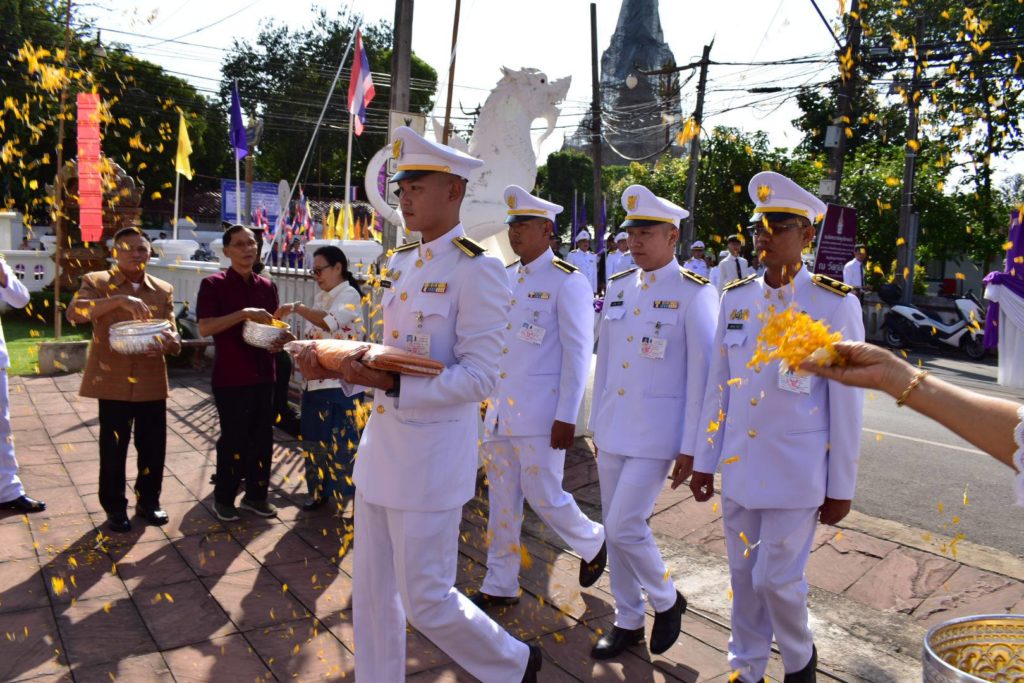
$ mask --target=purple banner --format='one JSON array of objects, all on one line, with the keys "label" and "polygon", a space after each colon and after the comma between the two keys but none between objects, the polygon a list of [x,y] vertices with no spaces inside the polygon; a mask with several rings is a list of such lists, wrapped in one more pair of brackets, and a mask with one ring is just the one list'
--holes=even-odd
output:
[{"label": "purple banner", "polygon": [[857,242],[857,218],[855,209],[828,203],[822,227],[819,234],[813,272],[841,280],[843,275],[843,267],[853,256],[854,248]]}]

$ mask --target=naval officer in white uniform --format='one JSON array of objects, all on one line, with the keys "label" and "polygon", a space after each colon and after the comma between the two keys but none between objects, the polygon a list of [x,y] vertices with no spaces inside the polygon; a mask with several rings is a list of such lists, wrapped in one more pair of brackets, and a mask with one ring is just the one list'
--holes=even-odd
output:
[{"label": "naval officer in white uniform", "polygon": [[691,244],[691,257],[683,263],[683,267],[705,278],[709,278],[710,270],[707,259],[705,257],[705,246],[702,241],[698,240]]},{"label": "naval officer in white uniform", "polygon": [[628,248],[628,233],[621,231],[615,235],[616,250],[607,255],[607,277],[609,278],[618,273],[629,269],[635,267],[635,264]]},{"label": "naval officer in white uniform", "polygon": [[[649,645],[655,655],[667,650],[678,637],[686,600],[675,588],[647,522],[674,460],[680,462],[693,454],[701,433],[698,422],[710,360],[709,353],[717,311],[717,295],[706,279],[679,267],[673,253],[679,238],[679,223],[689,212],[635,184],[622,196],[630,249],[638,268],[621,274],[608,282],[601,322],[590,425],[598,453],[598,467],[612,592],[615,600],[615,627],[601,638],[591,652],[594,658],[607,659],[644,640],[644,591],[656,614]],[[675,473],[682,480],[690,471]]]},{"label": "naval officer in white uniform", "polygon": [[792,306],[842,333],[844,339],[859,341],[865,338],[860,306],[847,285],[821,275],[810,275],[801,262],[801,252],[815,236],[814,224],[826,209],[821,201],[789,179],[771,171],[754,175],[747,190],[756,205],[755,247],[767,269],[762,277],[750,276],[726,286],[722,299],[701,423],[707,432],[699,441],[691,486],[697,501],[706,501],[713,495],[713,473],[721,464],[723,518],[733,594],[729,664],[745,683],[763,680],[774,634],[784,662],[786,683],[815,681],[816,655],[808,622],[804,571],[818,522],[835,525],[848,513],[855,490],[862,419],[862,391],[814,376],[800,376],[782,369],[778,360],[756,371],[746,367],[755,350],[757,337],[772,307],[778,312]]},{"label": "naval officer in white uniform", "polygon": [[583,587],[592,585],[600,576],[607,562],[603,527],[582,513],[572,496],[562,489],[565,450],[573,444],[576,422],[590,368],[593,346],[593,299],[587,281],[574,266],[554,256],[548,245],[554,219],[563,207],[533,196],[516,185],[505,188],[509,242],[519,259],[507,268],[511,297],[511,312],[505,333],[498,384],[487,403],[482,454],[489,480],[488,569],[480,591],[473,596],[474,602],[484,608],[514,604],[519,600],[520,537],[524,498],[534,510],[581,558],[579,581]]},{"label": "naval officer in white uniform", "polygon": [[565,259],[581,272],[590,284],[592,296],[598,292],[598,257],[590,250],[591,240],[591,233],[587,230],[581,230],[576,237],[576,248],[570,251]]},{"label": "naval officer in white uniform", "polygon": [[535,681],[542,662],[539,648],[517,641],[454,587],[462,507],[475,493],[479,405],[495,388],[510,299],[503,264],[466,236],[458,215],[470,172],[483,164],[479,160],[423,138],[407,127],[397,128],[393,147],[402,212],[408,229],[421,232],[423,241],[396,248],[381,279],[384,342],[442,362],[447,367],[439,376],[428,378],[401,376],[370,369],[358,362],[345,363],[344,378],[350,384],[376,388],[373,409],[359,445],[354,472],[356,487],[353,599],[356,680],[377,683],[403,682],[406,668],[406,620],[480,681]]}]

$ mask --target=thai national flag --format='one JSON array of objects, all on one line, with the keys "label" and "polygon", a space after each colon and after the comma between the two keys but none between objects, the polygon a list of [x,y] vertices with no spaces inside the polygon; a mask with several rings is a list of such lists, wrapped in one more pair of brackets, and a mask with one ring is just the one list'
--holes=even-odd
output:
[{"label": "thai national flag", "polygon": [[353,118],[352,123],[355,135],[361,135],[364,129],[367,108],[375,95],[375,90],[366,53],[363,44],[361,32],[357,30],[356,37],[356,48],[351,71],[348,98],[348,111]]}]

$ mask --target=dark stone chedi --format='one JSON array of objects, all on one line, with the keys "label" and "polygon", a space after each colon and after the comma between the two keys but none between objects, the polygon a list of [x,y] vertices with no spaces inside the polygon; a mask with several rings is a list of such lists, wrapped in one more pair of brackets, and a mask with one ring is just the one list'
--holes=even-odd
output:
[{"label": "dark stone chedi", "polygon": [[[665,41],[660,21],[658,0],[623,0],[614,34],[601,59],[601,83],[603,143],[603,163],[608,164],[623,164],[632,160],[653,161],[667,151],[679,124],[680,116],[679,83],[677,74],[644,75],[639,71],[655,71],[673,67],[675,63],[673,53]],[[589,114],[568,145],[583,151],[589,150],[591,138],[591,122]]]}]

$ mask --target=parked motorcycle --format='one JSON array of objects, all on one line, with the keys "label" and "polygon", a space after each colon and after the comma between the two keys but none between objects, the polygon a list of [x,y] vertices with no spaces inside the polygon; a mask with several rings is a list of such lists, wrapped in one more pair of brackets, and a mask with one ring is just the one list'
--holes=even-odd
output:
[{"label": "parked motorcycle", "polygon": [[891,347],[902,348],[909,344],[928,345],[938,347],[949,346],[963,350],[971,359],[978,360],[985,356],[984,339],[984,310],[971,290],[962,295],[947,295],[952,300],[955,311],[941,311],[926,307],[900,304],[900,288],[894,285],[884,285],[878,290],[879,297],[892,307],[883,321],[884,342]]}]

